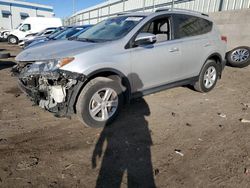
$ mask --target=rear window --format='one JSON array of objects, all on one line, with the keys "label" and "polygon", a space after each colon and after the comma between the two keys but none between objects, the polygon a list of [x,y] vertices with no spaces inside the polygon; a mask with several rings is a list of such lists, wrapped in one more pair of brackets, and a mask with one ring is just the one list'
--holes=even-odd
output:
[{"label": "rear window", "polygon": [[175,15],[173,16],[174,22],[174,37],[175,39],[179,39],[188,37],[200,35],[205,34],[211,31],[213,26],[213,24],[212,22],[205,19],[193,16],[178,14],[180,15]]}]

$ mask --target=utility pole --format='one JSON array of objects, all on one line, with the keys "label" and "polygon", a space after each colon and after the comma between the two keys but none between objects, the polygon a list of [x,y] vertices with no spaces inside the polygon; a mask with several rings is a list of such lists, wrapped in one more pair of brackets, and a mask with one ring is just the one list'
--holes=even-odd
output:
[{"label": "utility pole", "polygon": [[145,1],[147,0],[143,0],[143,12],[145,12],[145,6],[146,2]]},{"label": "utility pole", "polygon": [[171,8],[173,12],[174,6],[174,0],[172,0],[172,5]]},{"label": "utility pole", "polygon": [[123,12],[125,12],[125,0],[123,0]]},{"label": "utility pole", "polygon": [[72,0],[73,6],[73,15],[75,12],[75,0]]}]

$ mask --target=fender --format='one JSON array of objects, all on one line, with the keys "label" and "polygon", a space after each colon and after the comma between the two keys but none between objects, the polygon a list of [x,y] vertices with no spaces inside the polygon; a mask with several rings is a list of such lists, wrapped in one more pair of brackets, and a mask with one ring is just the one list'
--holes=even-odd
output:
[{"label": "fender", "polygon": [[68,106],[67,113],[68,115],[72,114],[76,112],[75,107],[77,101],[80,94],[80,93],[86,84],[92,79],[99,76],[104,75],[102,76],[109,75],[117,75],[121,78],[122,86],[123,84],[126,88],[125,92],[125,100],[128,104],[131,98],[131,85],[129,80],[124,74],[119,71],[115,69],[109,68],[104,68],[95,71],[87,75],[85,75],[85,78],[81,80],[78,80],[78,83],[70,93],[70,94],[67,106]]},{"label": "fender", "polygon": [[206,63],[207,60],[212,58],[213,57],[217,57],[219,61],[220,66],[218,67],[220,68],[219,77],[221,77],[223,69],[224,69],[225,63],[224,63],[222,58],[220,54],[216,52],[211,54],[206,58],[206,59],[203,64],[199,74],[199,76],[201,72]]},{"label": "fender", "polygon": [[93,72],[88,75],[87,74],[87,78],[88,80],[97,76],[100,75],[107,73],[111,73],[112,75],[112,73],[119,76],[121,79],[121,81],[122,85],[126,87],[126,91],[125,92],[126,96],[126,100],[127,102],[130,101],[131,97],[131,84],[127,76],[126,76],[121,72],[115,69],[111,68],[101,68],[103,69],[99,69]]}]

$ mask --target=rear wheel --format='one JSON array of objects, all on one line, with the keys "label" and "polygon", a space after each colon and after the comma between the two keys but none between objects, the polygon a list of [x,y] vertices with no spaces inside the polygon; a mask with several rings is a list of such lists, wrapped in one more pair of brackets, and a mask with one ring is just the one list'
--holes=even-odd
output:
[{"label": "rear wheel", "polygon": [[215,86],[217,82],[219,73],[219,69],[218,65],[215,60],[207,60],[201,71],[199,78],[199,80],[195,83],[194,87],[195,89],[196,90],[200,92],[208,92],[212,90]]},{"label": "rear wheel", "polygon": [[236,48],[227,53],[226,58],[228,62],[231,66],[236,67],[242,68],[248,66],[250,63],[250,48],[246,46],[243,46]]},{"label": "rear wheel", "polygon": [[12,36],[12,35],[8,37],[8,43],[13,44],[17,44],[18,42],[18,38],[14,36]]},{"label": "rear wheel", "polygon": [[89,127],[103,127],[108,124],[112,122],[118,114],[121,107],[123,103],[123,95],[121,86],[118,82],[108,78],[102,77],[98,77],[88,82],[83,89],[78,99],[76,106],[77,115],[84,124]]}]

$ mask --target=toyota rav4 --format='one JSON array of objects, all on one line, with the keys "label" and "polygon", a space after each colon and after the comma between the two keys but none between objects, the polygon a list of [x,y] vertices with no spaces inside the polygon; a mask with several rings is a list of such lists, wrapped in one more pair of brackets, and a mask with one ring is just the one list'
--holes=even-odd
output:
[{"label": "toyota rav4", "polygon": [[60,117],[76,114],[85,125],[92,127],[102,127],[114,120],[123,104],[129,102],[132,98],[149,94],[169,88],[184,85],[193,85],[198,92],[210,92],[215,86],[218,78],[221,78],[222,72],[225,65],[226,37],[221,36],[217,28],[207,15],[195,12],[175,10],[171,11],[164,10],[153,13],[129,13],[110,18],[99,23],[77,37],[38,46],[25,50],[16,57],[17,64],[13,69],[14,74],[18,77],[19,86],[24,90],[36,104]]}]

